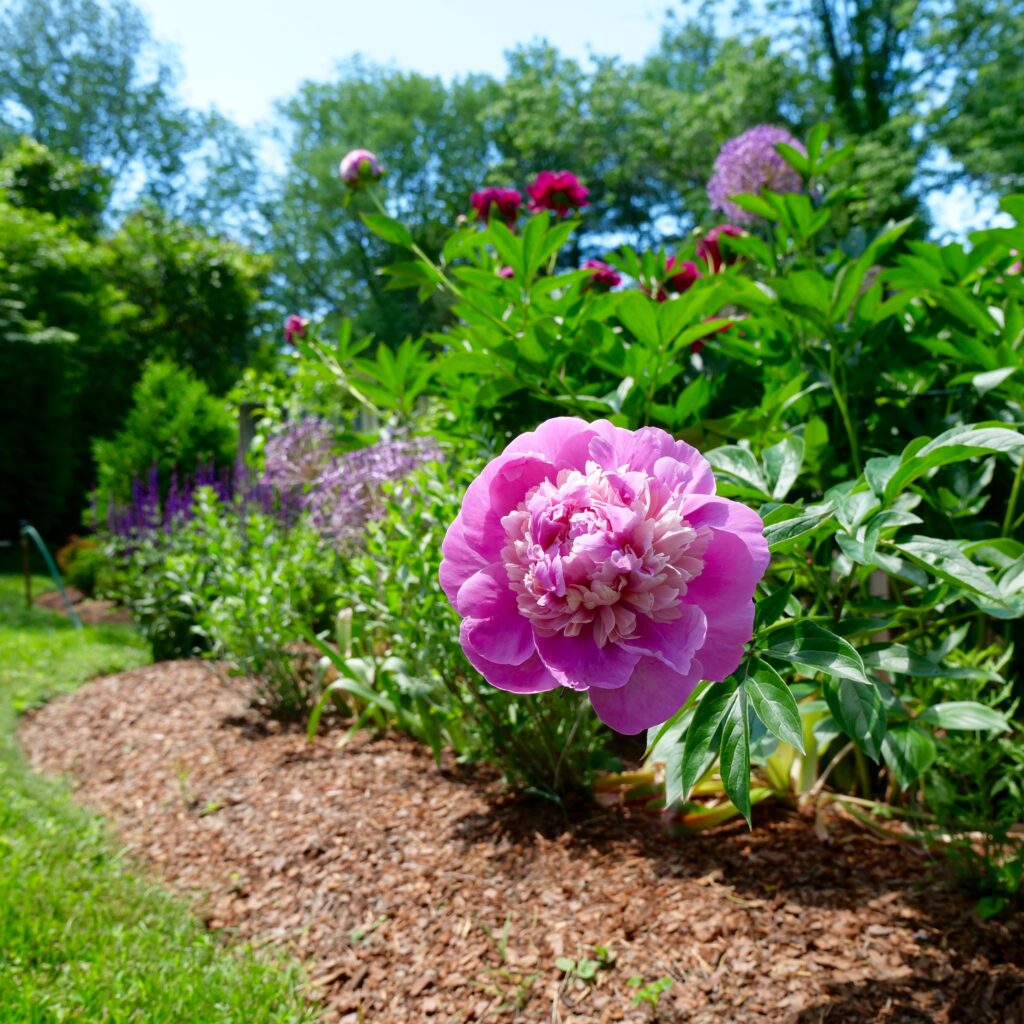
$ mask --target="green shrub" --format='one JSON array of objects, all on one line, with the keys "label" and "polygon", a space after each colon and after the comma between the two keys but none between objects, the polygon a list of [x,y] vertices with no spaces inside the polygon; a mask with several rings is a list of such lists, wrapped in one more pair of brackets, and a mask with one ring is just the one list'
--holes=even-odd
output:
[{"label": "green shrub", "polygon": [[105,513],[110,503],[122,504],[130,501],[133,482],[147,476],[155,467],[165,488],[175,471],[192,475],[200,464],[232,465],[235,456],[237,427],[233,414],[224,401],[213,396],[191,371],[169,362],[154,362],[147,365],[132,394],[132,404],[123,427],[112,438],[95,440],[93,448],[96,463],[97,485],[94,501],[100,513]]},{"label": "green shrub", "polygon": [[210,488],[199,488],[190,514],[161,527],[107,540],[106,556],[116,567],[116,581],[108,591],[130,608],[158,660],[205,655],[222,661],[231,670],[253,678],[258,705],[276,717],[293,720],[306,717],[320,695],[322,676],[318,656],[304,639],[311,630],[323,630],[333,622],[337,600],[339,564],[336,554],[302,522],[287,526],[276,517],[240,500],[221,502]]},{"label": "green shrub", "polygon": [[254,679],[258,704],[276,717],[294,720],[306,718],[321,694],[323,675],[319,655],[304,639],[308,631],[327,629],[333,622],[338,593],[339,557],[311,530],[301,523],[286,528],[274,517],[260,512],[232,510],[210,503],[200,508],[200,515],[188,531],[204,533],[207,553],[217,561],[217,574],[198,603],[194,633],[205,640],[211,656],[223,660],[232,670]]},{"label": "green shrub", "polygon": [[100,577],[105,571],[107,564],[107,557],[101,547],[93,540],[73,535],[69,540],[56,554],[56,560],[66,582],[77,589],[85,596],[90,598],[95,595]]}]

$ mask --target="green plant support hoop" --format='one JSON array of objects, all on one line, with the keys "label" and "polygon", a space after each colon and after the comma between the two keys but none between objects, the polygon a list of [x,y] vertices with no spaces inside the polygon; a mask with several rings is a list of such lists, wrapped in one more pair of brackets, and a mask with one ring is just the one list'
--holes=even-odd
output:
[{"label": "green plant support hoop", "polygon": [[20,530],[21,535],[31,538],[41,553],[51,576],[54,581],[66,608],[69,618],[76,629],[82,629],[83,625],[76,613],[63,585],[59,571],[45,543],[35,528],[30,523],[22,523]]}]

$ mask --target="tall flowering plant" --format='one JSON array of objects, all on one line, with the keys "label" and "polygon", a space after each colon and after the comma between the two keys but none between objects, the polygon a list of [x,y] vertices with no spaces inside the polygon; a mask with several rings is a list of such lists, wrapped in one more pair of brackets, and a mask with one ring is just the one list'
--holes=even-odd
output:
[{"label": "tall flowering plant", "polygon": [[[500,215],[462,225],[431,261],[383,207],[365,223],[416,258],[387,269],[395,282],[452,299],[453,325],[430,339],[438,354],[398,350],[410,362],[395,381],[420,380],[461,438],[521,434],[472,484],[444,545],[443,589],[461,617],[462,650],[496,693],[558,693],[560,704],[573,702],[620,729],[649,729],[649,742],[672,766],[665,779],[669,801],[685,802],[695,782],[716,769],[736,808],[747,815],[758,791],[818,796],[834,765],[846,765],[862,797],[914,787],[939,756],[944,730],[1006,730],[1006,719],[972,700],[941,700],[942,686],[976,670],[999,675],[1010,648],[1005,621],[1024,615],[1023,549],[1013,536],[1024,518],[1024,443],[1017,428],[1019,320],[1006,293],[1017,288],[1006,236],[986,235],[973,252],[918,244],[911,259],[897,256],[906,224],[892,225],[859,247],[834,232],[844,190],[823,187],[842,150],[826,150],[826,132],[815,129],[801,146],[755,136],[754,178],[719,176],[722,197],[747,215],[665,253],[622,250],[581,269],[564,257],[579,222],[554,207],[509,223]],[[958,651],[963,622],[984,615],[1001,654]],[[912,410],[930,425],[920,438],[907,429]],[[728,599],[716,610],[711,589],[717,574]],[[723,523],[701,520],[698,509],[722,509]],[[651,443],[662,452],[652,463],[638,453]],[[958,387],[959,417],[943,397]],[[557,410],[561,427],[536,423]],[[971,289],[954,286],[967,273]]]}]

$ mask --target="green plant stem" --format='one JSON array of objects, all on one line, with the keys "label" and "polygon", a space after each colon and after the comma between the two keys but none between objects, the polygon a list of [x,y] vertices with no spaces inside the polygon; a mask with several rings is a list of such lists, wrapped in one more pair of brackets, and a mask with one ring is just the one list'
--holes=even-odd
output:
[{"label": "green plant stem", "polygon": [[[443,286],[458,300],[466,303],[477,312],[488,319],[503,332],[513,338],[517,337],[515,330],[509,326],[506,322],[492,313],[469,300],[460,288],[451,281],[448,277],[415,241],[411,240],[409,246],[410,250],[416,257],[433,271],[436,276],[437,283]],[[379,212],[387,218],[392,219],[386,208],[374,189],[370,188],[368,194]]]},{"label": "green plant stem", "polygon": [[556,766],[554,778],[554,788],[557,793],[560,780],[561,771],[567,755],[581,723],[584,715],[588,713],[588,707],[586,703],[581,701],[579,709],[573,721],[571,728],[562,746]]},{"label": "green plant stem", "polygon": [[1013,522],[1016,505],[1024,475],[1024,456],[1022,456],[1017,469],[1008,502],[1005,516],[1003,521],[1002,532],[1003,537],[1010,536],[1014,524]]},{"label": "green plant stem", "polygon": [[891,642],[902,644],[908,640],[916,638],[926,633],[935,635],[943,628],[974,618],[977,613],[972,611],[931,622],[908,631],[893,638]]},{"label": "green plant stem", "polygon": [[852,567],[851,570],[847,575],[833,614],[832,619],[833,623],[839,623],[847,600],[854,581],[855,571]]},{"label": "green plant stem", "polygon": [[840,377],[837,354],[834,339],[830,339],[829,358],[829,369],[828,374],[832,390],[850,445],[852,458],[856,474],[860,475],[863,468],[860,457],[859,444],[850,415],[844,391],[844,387],[840,381]]},{"label": "green plant stem", "polygon": [[864,798],[869,798],[871,791],[871,785],[868,770],[867,762],[863,753],[858,746],[854,746],[853,752],[858,780],[858,784],[862,787]]},{"label": "green plant stem", "polygon": [[[467,689],[476,703],[482,708],[485,715],[490,720],[494,730],[494,735],[502,737],[511,747],[515,748],[524,765],[530,765],[533,772],[537,773],[538,778],[542,773],[542,765],[538,765],[532,750],[526,745],[522,743],[518,735],[506,728],[494,710],[474,686],[468,684]],[[441,673],[441,677],[449,690],[460,704],[462,700],[462,689],[445,673]]]}]

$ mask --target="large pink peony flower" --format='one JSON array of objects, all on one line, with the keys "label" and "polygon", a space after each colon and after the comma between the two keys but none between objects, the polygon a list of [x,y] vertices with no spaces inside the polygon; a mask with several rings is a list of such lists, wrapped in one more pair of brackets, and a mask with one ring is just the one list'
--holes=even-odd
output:
[{"label": "large pink peony flower", "polygon": [[714,478],[708,463],[693,447],[654,427],[634,431],[562,416],[513,440],[468,488],[461,509],[444,539],[440,583],[462,618],[460,641],[469,660],[493,686],[517,693],[536,693],[560,686],[587,691],[598,716],[619,732],[634,733],[662,722],[680,708],[700,680],[723,680],[737,668],[752,633],[754,591],[770,560],[759,515],[742,504],[716,496]]},{"label": "large pink peony flower", "polygon": [[545,171],[539,173],[533,182],[527,186],[527,191],[531,198],[530,211],[550,210],[563,217],[567,216],[573,211],[589,204],[587,188],[580,183],[576,175],[568,171]]}]

